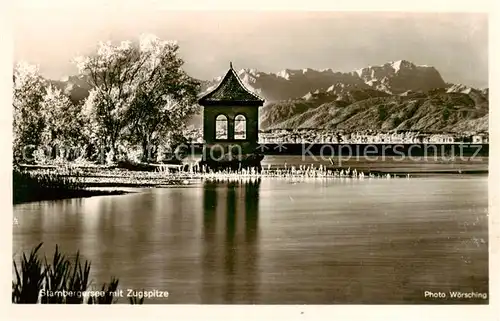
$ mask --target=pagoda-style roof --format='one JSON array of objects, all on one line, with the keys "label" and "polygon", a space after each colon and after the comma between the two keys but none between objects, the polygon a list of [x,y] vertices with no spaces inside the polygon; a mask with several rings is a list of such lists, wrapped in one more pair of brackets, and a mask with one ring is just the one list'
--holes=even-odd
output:
[{"label": "pagoda-style roof", "polygon": [[230,63],[230,68],[222,80],[216,88],[199,99],[199,104],[204,106],[207,105],[251,105],[260,106],[264,103],[264,99],[247,89]]}]

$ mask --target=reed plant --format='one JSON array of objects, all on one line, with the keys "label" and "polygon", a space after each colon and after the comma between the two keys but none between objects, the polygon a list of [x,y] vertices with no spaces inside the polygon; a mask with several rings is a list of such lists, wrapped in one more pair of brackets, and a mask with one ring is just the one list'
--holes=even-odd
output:
[{"label": "reed plant", "polygon": [[[109,304],[116,303],[115,293],[117,293],[119,279],[112,277],[109,284],[104,283],[99,291],[104,295],[94,296],[83,295],[86,291],[91,290],[90,272],[91,268],[91,263],[86,260],[82,262],[78,251],[73,261],[61,253],[57,245],[51,262],[45,257],[41,259],[39,253],[43,243],[41,243],[33,249],[27,257],[24,252],[21,256],[19,265],[13,259],[13,266],[15,274],[12,284],[12,302],[24,304],[85,304]],[[130,304],[142,304],[144,300],[134,300],[130,299]]]},{"label": "reed plant", "polygon": [[32,250],[28,258],[24,252],[21,259],[21,264],[19,270],[15,260],[13,262],[15,273],[15,279],[12,284],[12,303],[37,303],[40,291],[44,285],[44,281],[46,280],[46,271],[43,266],[42,262],[38,256],[38,252],[42,244],[40,244]]}]

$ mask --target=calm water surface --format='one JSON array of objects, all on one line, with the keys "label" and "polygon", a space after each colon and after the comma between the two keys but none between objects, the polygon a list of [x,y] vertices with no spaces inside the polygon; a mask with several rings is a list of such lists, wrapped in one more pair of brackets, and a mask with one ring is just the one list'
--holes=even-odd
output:
[{"label": "calm water surface", "polygon": [[[91,260],[94,284],[99,285],[115,276],[119,277],[121,288],[169,291],[169,299],[148,300],[147,303],[260,303],[264,304],[395,303],[450,303],[450,301],[430,301],[422,296],[424,291],[488,291],[488,255],[487,176],[443,176],[429,178],[358,180],[302,180],[266,179],[242,182],[193,182],[189,186],[158,189],[142,189],[133,194],[22,204],[14,207],[14,216],[18,222],[14,227],[13,251],[15,256],[43,241],[45,251],[52,255],[55,244],[59,244],[64,252],[69,253],[80,250],[84,258]],[[478,299],[468,303],[486,303]]]}]

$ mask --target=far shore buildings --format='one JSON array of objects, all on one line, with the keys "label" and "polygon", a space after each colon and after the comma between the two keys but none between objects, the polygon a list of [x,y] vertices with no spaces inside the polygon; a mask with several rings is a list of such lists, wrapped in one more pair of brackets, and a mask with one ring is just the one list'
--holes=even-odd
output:
[{"label": "far shore buildings", "polygon": [[394,144],[442,144],[465,143],[487,144],[489,142],[488,133],[429,133],[414,131],[391,131],[387,132],[369,131],[339,131],[323,129],[277,129],[272,131],[261,132],[259,135],[259,142],[264,144],[279,143],[313,143],[336,144],[348,143],[357,144],[385,144],[389,143]]},{"label": "far shore buildings", "polygon": [[[290,144],[313,143],[338,144],[345,143],[374,144],[387,143],[416,144],[435,143],[439,144],[456,143],[485,144],[489,144],[489,135],[487,132],[461,133],[426,133],[410,131],[392,132],[366,132],[362,131],[356,132],[346,132],[322,129],[277,129],[266,131],[260,131],[258,135],[258,144],[268,144],[285,143]],[[203,143],[202,130],[193,128],[187,133],[191,141],[195,143]]]}]

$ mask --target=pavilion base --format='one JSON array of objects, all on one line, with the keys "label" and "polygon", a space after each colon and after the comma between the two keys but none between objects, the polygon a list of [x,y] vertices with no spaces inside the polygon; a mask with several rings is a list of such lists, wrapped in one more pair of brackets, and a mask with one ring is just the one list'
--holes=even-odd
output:
[{"label": "pavilion base", "polygon": [[248,154],[246,155],[242,155],[238,160],[237,158],[216,160],[212,159],[202,159],[199,164],[203,169],[203,167],[207,169],[215,172],[220,171],[229,171],[236,172],[242,170],[248,170],[255,169],[259,174],[262,169],[261,162],[265,156],[261,154]]}]

